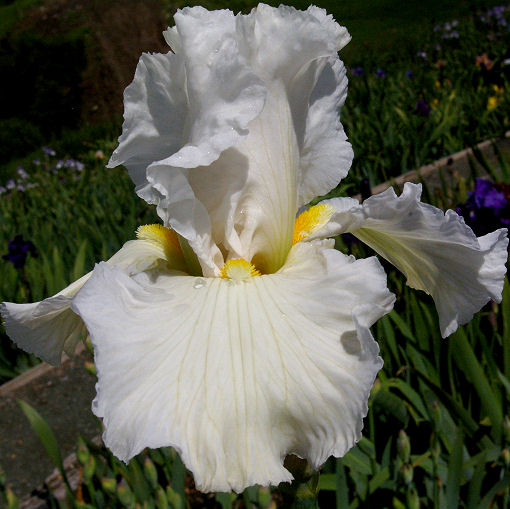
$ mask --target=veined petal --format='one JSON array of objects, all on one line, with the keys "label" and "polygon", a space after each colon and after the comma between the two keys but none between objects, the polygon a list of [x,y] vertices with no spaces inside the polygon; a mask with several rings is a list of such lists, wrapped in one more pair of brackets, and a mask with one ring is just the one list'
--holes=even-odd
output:
[{"label": "veined petal", "polygon": [[[85,275],[55,295],[37,303],[20,304],[5,302],[0,304],[0,313],[4,319],[4,324],[7,334],[16,344],[20,348],[39,357],[52,365],[60,365],[63,351],[72,356],[78,342],[86,336],[86,329],[80,317],[70,310],[71,301],[93,273],[89,272]],[[126,242],[122,248],[109,259],[107,263],[119,267],[127,274],[131,276],[145,270],[156,268],[160,263],[166,263],[166,269],[182,270],[184,266],[175,255],[172,259],[175,265],[169,265],[166,258],[164,242],[159,243],[146,240],[135,240]]]},{"label": "veined petal", "polygon": [[240,491],[252,484],[273,484],[291,480],[291,474],[282,466],[286,454],[293,453],[306,458],[315,469],[331,455],[341,456],[359,440],[370,388],[382,363],[368,327],[393,306],[393,297],[387,290],[384,272],[375,258],[359,261],[311,243],[300,243],[292,249],[288,262],[277,274],[257,276],[239,281],[216,278],[161,276],[153,285],[147,277],[138,282],[106,264],[96,266],[93,276],[73,301],[72,307],[85,321],[93,342],[98,373],[97,395],[93,405],[94,412],[103,419],[105,444],[122,460],[126,461],[146,447],[174,446],[194,476],[198,489],[205,491]]},{"label": "veined petal", "polygon": [[491,299],[500,302],[506,268],[508,239],[506,229],[501,229],[477,239],[473,232],[455,212],[448,210],[445,215],[440,209],[420,202],[421,185],[406,183],[402,193],[398,198],[391,188],[364,201],[363,205],[352,209],[353,221],[346,230],[367,244],[406,275],[408,285],[413,288],[423,290],[433,297],[439,316],[441,332],[444,338],[454,332],[460,324],[467,323],[477,311]]}]

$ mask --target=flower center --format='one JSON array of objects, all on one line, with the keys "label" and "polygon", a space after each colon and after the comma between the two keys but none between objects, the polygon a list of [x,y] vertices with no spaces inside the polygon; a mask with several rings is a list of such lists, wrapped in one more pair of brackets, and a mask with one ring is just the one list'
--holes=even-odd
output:
[{"label": "flower center", "polygon": [[221,278],[234,280],[237,281],[246,280],[252,277],[261,275],[261,273],[256,269],[254,265],[247,261],[243,259],[231,259],[226,262],[220,273]]}]

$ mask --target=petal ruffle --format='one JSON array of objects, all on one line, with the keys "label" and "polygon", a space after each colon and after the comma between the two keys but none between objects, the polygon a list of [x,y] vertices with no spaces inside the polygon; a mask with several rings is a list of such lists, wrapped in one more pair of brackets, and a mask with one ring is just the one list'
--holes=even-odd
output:
[{"label": "petal ruffle", "polygon": [[[124,162],[135,180],[139,195],[158,205],[159,217],[186,239],[199,258],[205,275],[215,274],[225,259],[241,257],[255,263],[263,272],[272,273],[282,267],[291,245],[294,216],[298,207],[318,192],[325,193],[344,177],[352,161],[352,152],[337,116],[346,94],[345,70],[336,53],[350,40],[349,33],[321,9],[312,6],[305,12],[289,7],[274,8],[261,4],[248,15],[234,15],[229,11],[208,11],[200,7],[186,8],[175,15],[176,26],[164,32],[176,55],[144,56],[137,76],[126,92],[126,118],[119,146],[111,161],[112,165]],[[176,204],[184,201],[192,213],[184,219]],[[138,154],[133,167],[120,153]],[[151,143],[158,144],[158,133],[166,134],[160,141],[162,145],[150,155]],[[137,130],[130,126],[136,121],[140,109],[142,120]],[[163,65],[154,65],[151,74],[147,71],[150,58]],[[163,112],[151,120],[159,110],[151,111],[151,101]],[[166,120],[173,128],[158,125]],[[140,138],[141,152],[135,149]],[[155,126],[144,126],[145,120]]]},{"label": "petal ruffle", "polygon": [[408,285],[413,288],[423,290],[433,297],[439,316],[441,332],[444,338],[453,333],[460,325],[468,322],[477,311],[491,299],[500,302],[506,268],[508,239],[506,229],[501,229],[478,239],[472,231],[454,211],[448,210],[445,215],[440,209],[420,202],[421,185],[406,183],[402,193],[398,198],[392,188],[368,199],[348,212],[339,215],[339,233],[348,231],[367,244],[406,275]]},{"label": "petal ruffle", "polygon": [[126,461],[146,447],[174,446],[193,475],[200,490],[239,491],[252,484],[274,484],[291,479],[291,475],[283,466],[284,455],[293,453],[305,458],[317,469],[331,454],[341,456],[359,440],[370,388],[382,363],[368,327],[393,306],[393,297],[387,290],[384,272],[375,258],[358,261],[330,249],[308,243],[294,246],[287,263],[279,273],[237,282],[216,278],[171,277],[162,276],[152,285],[148,277],[138,282],[104,263],[97,266],[92,277],[72,303],[72,307],[85,321],[93,342],[98,373],[97,395],[93,405],[94,412],[104,420],[104,442],[120,458]]},{"label": "petal ruffle", "polygon": [[0,303],[0,313],[4,320],[4,326],[9,337],[15,342],[18,347],[27,352],[34,354],[50,364],[57,366],[61,364],[61,358],[64,351],[69,355],[73,354],[76,346],[80,340],[84,339],[86,335],[86,328],[79,316],[70,310],[70,303],[73,297],[88,279],[91,273],[84,276],[56,295],[37,303],[19,304],[8,302]]},{"label": "petal ruffle", "polygon": [[[340,110],[344,103],[347,95],[347,78],[344,64],[335,56],[314,61],[307,69],[308,74],[313,73],[312,80],[314,87],[310,97],[302,97],[304,74],[297,80],[296,93],[290,94],[292,112],[302,110],[302,100],[310,102],[303,129],[296,125],[296,132],[303,131],[303,138],[300,142],[300,174],[298,205],[300,206],[309,202],[314,198],[327,193],[336,186],[347,174],[351,166],[353,157],[353,151],[340,121]],[[294,119],[297,125],[297,114]]]},{"label": "petal ruffle", "polygon": [[[4,326],[9,337],[23,350],[36,355],[45,361],[53,365],[60,365],[63,351],[72,356],[78,342],[85,338],[87,331],[80,317],[70,310],[72,300],[93,273],[89,272],[85,275],[55,295],[36,303],[19,304],[8,302],[0,303],[0,313],[4,319]],[[108,260],[109,264],[119,267],[130,276],[146,270],[156,268],[165,257],[164,250],[159,246],[144,240],[133,240],[125,243],[123,247]]]},{"label": "petal ruffle", "polygon": [[127,166],[141,196],[152,203],[157,202],[159,197],[147,184],[145,172],[150,164],[158,161],[170,168],[189,168],[208,165],[217,158],[222,151],[235,144],[248,133],[247,124],[259,114],[264,105],[266,91],[263,84],[246,63],[236,41],[235,18],[230,11],[218,11],[210,12],[200,7],[184,9],[175,15],[176,29],[167,30],[168,39],[177,42],[173,48],[176,53],[142,55],[132,83],[126,89],[124,98],[125,106],[123,133],[108,165],[112,167],[122,164]]},{"label": "petal ruffle", "polygon": [[135,190],[141,197],[150,203],[157,203],[159,197],[146,179],[146,167],[153,162],[168,157],[178,151],[182,144],[183,132],[188,114],[188,108],[186,92],[184,87],[185,79],[184,61],[182,56],[171,53],[165,54],[143,54],[138,63],[133,81],[124,91],[124,120],[122,134],[119,138],[119,145],[113,153],[107,166],[111,168],[123,164],[128,168],[130,175],[136,186]]}]

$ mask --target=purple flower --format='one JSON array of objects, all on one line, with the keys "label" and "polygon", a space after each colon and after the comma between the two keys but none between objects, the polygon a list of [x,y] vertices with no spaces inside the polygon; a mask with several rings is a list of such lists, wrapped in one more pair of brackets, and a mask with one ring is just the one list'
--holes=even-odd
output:
[{"label": "purple flower", "polygon": [[414,78],[414,74],[412,70],[408,70],[406,73],[406,75],[408,79],[412,79]]},{"label": "purple flower", "polygon": [[500,213],[507,205],[507,201],[504,192],[500,191],[492,181],[485,179],[477,178],[475,182],[475,190],[467,194],[473,201],[476,207],[480,208],[484,207],[493,209],[495,213]]},{"label": "purple flower", "polygon": [[27,256],[30,253],[33,257],[37,257],[37,251],[34,244],[30,241],[24,241],[22,235],[16,235],[13,240],[9,241],[8,246],[8,250],[7,254],[3,255],[3,259],[10,261],[16,269],[21,269],[25,265]]},{"label": "purple flower", "polygon": [[37,158],[32,161],[34,165],[39,166],[41,164],[40,159]]},{"label": "purple flower", "polygon": [[386,71],[380,68],[378,68],[375,73],[376,76],[380,78],[385,78],[386,76]]},{"label": "purple flower", "polygon": [[48,156],[55,156],[56,154],[56,153],[52,148],[46,147],[42,147],[43,152]]},{"label": "purple flower", "polygon": [[421,98],[417,101],[415,109],[415,113],[422,117],[428,117],[430,114],[431,109],[427,102],[423,99]]},{"label": "purple flower", "polygon": [[15,188],[16,187],[16,183],[15,183],[14,179],[9,179],[6,184],[6,188],[9,190],[11,190]]},{"label": "purple flower", "polygon": [[417,56],[425,60],[427,59],[427,53],[423,50],[421,50],[417,52]]},{"label": "purple flower", "polygon": [[475,182],[475,188],[473,192],[468,193],[468,198],[466,202],[457,206],[456,211],[463,216],[466,222],[478,236],[483,235],[492,231],[496,228],[510,225],[510,208],[509,204],[510,192],[510,186],[505,184],[496,184],[489,180],[477,178]]},{"label": "purple flower", "polygon": [[24,192],[26,188],[25,187],[24,185],[19,183],[17,186],[17,190],[21,192]]},{"label": "purple flower", "polygon": [[360,67],[352,68],[351,70],[351,74],[355,76],[359,76],[363,75],[363,68],[359,66]]},{"label": "purple flower", "polygon": [[438,43],[436,43],[435,46],[435,50],[438,51],[441,49],[441,45]]},{"label": "purple flower", "polygon": [[7,189],[5,187],[1,186],[0,187],[0,195],[6,193],[7,191]]},{"label": "purple flower", "polygon": [[28,174],[21,165],[17,168],[17,172],[19,176],[22,179],[24,179],[28,178]]}]

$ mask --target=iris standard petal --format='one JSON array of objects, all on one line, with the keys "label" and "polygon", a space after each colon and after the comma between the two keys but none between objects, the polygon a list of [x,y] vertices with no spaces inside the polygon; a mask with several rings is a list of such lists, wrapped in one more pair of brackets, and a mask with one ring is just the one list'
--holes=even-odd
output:
[{"label": "iris standard petal", "polygon": [[253,484],[274,484],[291,479],[291,474],[282,466],[286,454],[293,453],[306,458],[315,469],[331,455],[341,456],[359,440],[369,392],[382,361],[368,327],[393,306],[393,296],[387,291],[385,274],[375,258],[357,261],[338,252],[310,243],[300,243],[292,249],[288,262],[277,274],[258,276],[239,282],[218,278],[160,277],[152,285],[145,276],[139,283],[107,263],[96,266],[93,276],[74,300],[72,307],[83,319],[91,335],[98,372],[97,395],[92,406],[96,415],[103,418],[105,444],[121,459],[126,461],[146,447],[174,446],[194,476],[198,489],[205,491],[240,491]]},{"label": "iris standard petal", "polygon": [[[343,231],[348,231],[367,244],[406,275],[408,285],[413,288],[423,290],[433,297],[439,316],[441,332],[444,338],[454,332],[460,325],[468,322],[477,311],[491,299],[500,302],[506,268],[508,239],[506,229],[501,229],[478,239],[460,216],[450,209],[445,214],[439,209],[421,202],[421,185],[406,183],[402,193],[398,198],[392,188],[364,201],[362,206],[356,206],[351,210],[350,226],[344,226]],[[346,213],[343,220],[347,224]]]},{"label": "iris standard petal", "polygon": [[147,166],[153,162],[168,157],[178,151],[182,145],[183,132],[188,114],[188,104],[185,86],[185,72],[183,56],[170,53],[164,54],[143,54],[138,63],[133,81],[124,91],[124,120],[122,134],[119,138],[119,145],[113,153],[107,166],[111,168],[123,164],[128,168],[130,175],[136,186],[135,190],[141,197],[150,203],[157,203],[159,197],[145,177]]},{"label": "iris standard petal", "polygon": [[[85,275],[55,295],[40,302],[23,304],[4,302],[0,304],[0,313],[4,320],[4,325],[7,333],[17,346],[23,350],[36,355],[45,361],[53,365],[60,365],[63,351],[72,356],[78,342],[86,337],[86,329],[81,319],[69,308],[72,300],[93,273],[89,272]],[[143,240],[134,240],[126,242],[123,247],[109,259],[107,263],[119,267],[129,276],[150,269],[155,268],[162,262],[166,264],[168,256],[160,243]],[[183,264],[178,261],[177,256],[172,256],[172,265],[165,268],[182,270]]]},{"label": "iris standard petal", "polygon": [[[136,120],[137,106],[143,113],[141,118],[151,122],[149,103],[162,103],[163,114],[154,119],[155,124],[160,120],[173,124],[172,129],[181,133],[180,147],[164,139],[144,172],[141,164],[131,168],[141,196],[158,205],[158,213],[165,223],[184,237],[198,256],[205,276],[215,274],[225,259],[240,257],[252,261],[265,273],[272,273],[282,267],[291,245],[294,216],[297,208],[317,192],[327,192],[345,175],[352,160],[352,153],[338,118],[338,111],[345,98],[347,82],[343,65],[336,54],[351,38],[322,8],[310,7],[306,12],[283,6],[275,8],[261,4],[248,15],[236,15],[227,10],[210,12],[200,7],[186,8],[175,15],[176,27],[167,30],[164,35],[176,54],[154,58],[167,64],[158,66],[156,72],[142,74],[148,55],[140,65],[140,71],[126,96],[126,120],[118,151],[136,153],[137,136],[144,134],[143,126],[131,137],[128,132]],[[157,144],[155,132],[167,132],[159,125],[145,130]],[[140,158],[147,162],[149,144],[144,142]],[[131,99],[137,89],[141,90],[138,107]],[[168,157],[161,157],[161,151],[169,151]],[[127,162],[112,158],[112,164]],[[155,99],[149,98],[153,88]]]},{"label": "iris standard petal", "polygon": [[313,73],[313,79],[314,87],[310,96],[302,98],[303,84],[303,76],[295,80],[294,88],[298,93],[291,93],[291,107],[293,112],[298,110],[299,105],[304,100],[309,102],[309,107],[306,112],[306,120],[302,129],[303,133],[303,140],[298,139],[300,144],[300,169],[298,206],[308,203],[315,197],[326,194],[337,185],[347,174],[351,166],[353,158],[353,151],[340,121],[340,111],[345,101],[347,94],[347,80],[345,66],[336,55],[332,57],[315,60],[307,69],[305,73]]}]

